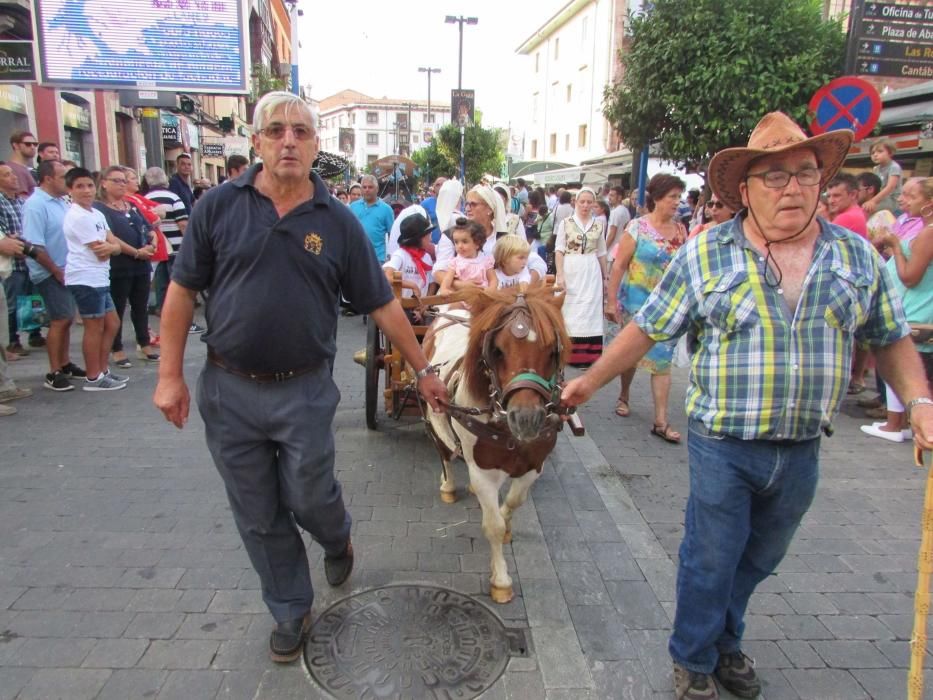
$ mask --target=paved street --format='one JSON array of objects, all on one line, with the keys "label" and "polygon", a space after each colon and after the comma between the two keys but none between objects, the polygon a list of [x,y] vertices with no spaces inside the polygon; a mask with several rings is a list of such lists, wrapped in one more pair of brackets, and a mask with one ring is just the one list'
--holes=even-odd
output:
[{"label": "paved street", "polygon": [[[221,483],[208,457],[197,412],[182,433],[165,423],[150,403],[157,370],[134,361],[129,389],[111,394],[54,393],[41,389],[45,352],[34,350],[31,357],[12,366],[12,375],[37,394],[17,404],[20,414],[0,421],[0,700],[49,698],[278,699],[324,697],[300,663],[280,668],[267,659],[270,621],[231,518]],[[346,586],[331,590],[323,580],[320,548],[310,545],[317,613],[353,592],[392,582],[424,582],[453,588],[490,604],[509,626],[529,630],[530,654],[512,658],[502,679],[483,696],[492,700],[618,698],[652,700],[672,697],[666,641],[673,612],[675,566],[687,486],[686,447],[669,445],[650,435],[651,409],[645,375],[637,375],[630,418],[612,416],[616,387],[608,387],[583,413],[587,437],[562,436],[527,504],[517,513],[507,558],[517,594],[509,605],[493,606],[487,595],[488,547],[481,531],[479,506],[465,491],[466,468],[459,468],[460,502],[444,506],[438,497],[439,462],[419,423],[382,419],[378,433],[364,428],[362,371],[350,358],[365,338],[361,318],[342,319],[336,377],[344,397],[336,416],[337,467],[353,517],[358,567]],[[761,587],[751,603],[745,650],[758,661],[766,700],[904,698],[925,473],[912,467],[911,448],[863,436],[858,419],[843,415],[833,438],[823,440],[823,476],[817,499],[780,571]],[[192,386],[204,359],[204,345],[191,338],[186,369]],[[682,404],[685,370],[676,371],[673,426],[685,432]]]}]

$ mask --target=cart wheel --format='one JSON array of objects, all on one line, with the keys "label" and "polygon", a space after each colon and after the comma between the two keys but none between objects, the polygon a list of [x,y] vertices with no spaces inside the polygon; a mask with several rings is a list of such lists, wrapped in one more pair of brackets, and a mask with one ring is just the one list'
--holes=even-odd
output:
[{"label": "cart wheel", "polygon": [[380,332],[376,323],[371,318],[367,324],[366,358],[365,371],[365,414],[367,427],[372,430],[377,429],[376,411],[379,401],[379,372],[382,361],[382,350],[380,340]]}]

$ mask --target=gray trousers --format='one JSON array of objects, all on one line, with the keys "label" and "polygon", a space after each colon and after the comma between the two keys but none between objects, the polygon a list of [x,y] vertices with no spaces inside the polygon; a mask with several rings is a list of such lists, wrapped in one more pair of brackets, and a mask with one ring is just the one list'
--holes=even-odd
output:
[{"label": "gray trousers", "polygon": [[340,396],[325,362],[317,370],[283,382],[259,383],[233,375],[207,362],[198,382],[197,401],[205,427],[207,445],[224,483],[235,521],[252,564],[261,579],[263,599],[277,623],[300,618],[309,611],[314,600],[308,560],[298,526],[309,532],[328,554],[341,555],[350,535],[351,519],[344,506],[341,488],[334,475],[334,441],[331,425]]}]

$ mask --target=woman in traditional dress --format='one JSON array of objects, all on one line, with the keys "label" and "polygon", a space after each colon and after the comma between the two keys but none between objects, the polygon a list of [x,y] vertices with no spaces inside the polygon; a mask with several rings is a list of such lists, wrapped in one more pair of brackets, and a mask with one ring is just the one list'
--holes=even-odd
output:
[{"label": "woman in traditional dress", "polygon": [[[676,251],[686,239],[686,228],[676,217],[679,203],[685,187],[683,180],[671,175],[662,173],[654,176],[647,185],[647,215],[634,219],[628,224],[620,241],[609,279],[605,313],[610,320],[624,325],[638,310],[659,281]],[[637,365],[650,373],[655,416],[651,433],[669,442],[680,443],[681,435],[670,427],[668,420],[668,404],[671,385],[670,371],[675,343],[658,342]],[[623,417],[629,414],[629,392],[635,369],[621,374],[621,386],[615,413]],[[627,281],[625,285],[620,284],[627,272]]]},{"label": "woman in traditional dress", "polygon": [[604,322],[601,312],[606,272],[606,251],[604,230],[594,216],[596,197],[592,189],[584,188],[577,195],[574,213],[560,222],[556,227],[555,242],[556,286],[565,289],[566,295],[563,307],[563,314],[568,332],[574,344],[569,364],[578,367],[588,367],[600,357],[602,350]]}]

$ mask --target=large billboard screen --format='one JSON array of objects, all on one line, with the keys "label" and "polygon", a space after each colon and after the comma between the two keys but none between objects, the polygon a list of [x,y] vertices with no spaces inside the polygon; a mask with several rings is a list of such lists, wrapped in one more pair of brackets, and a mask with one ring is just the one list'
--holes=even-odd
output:
[{"label": "large billboard screen", "polygon": [[35,15],[42,83],[61,87],[114,89],[139,88],[206,93],[246,93],[249,58],[245,35],[244,0],[121,0],[118,4],[112,0],[35,0]]}]

